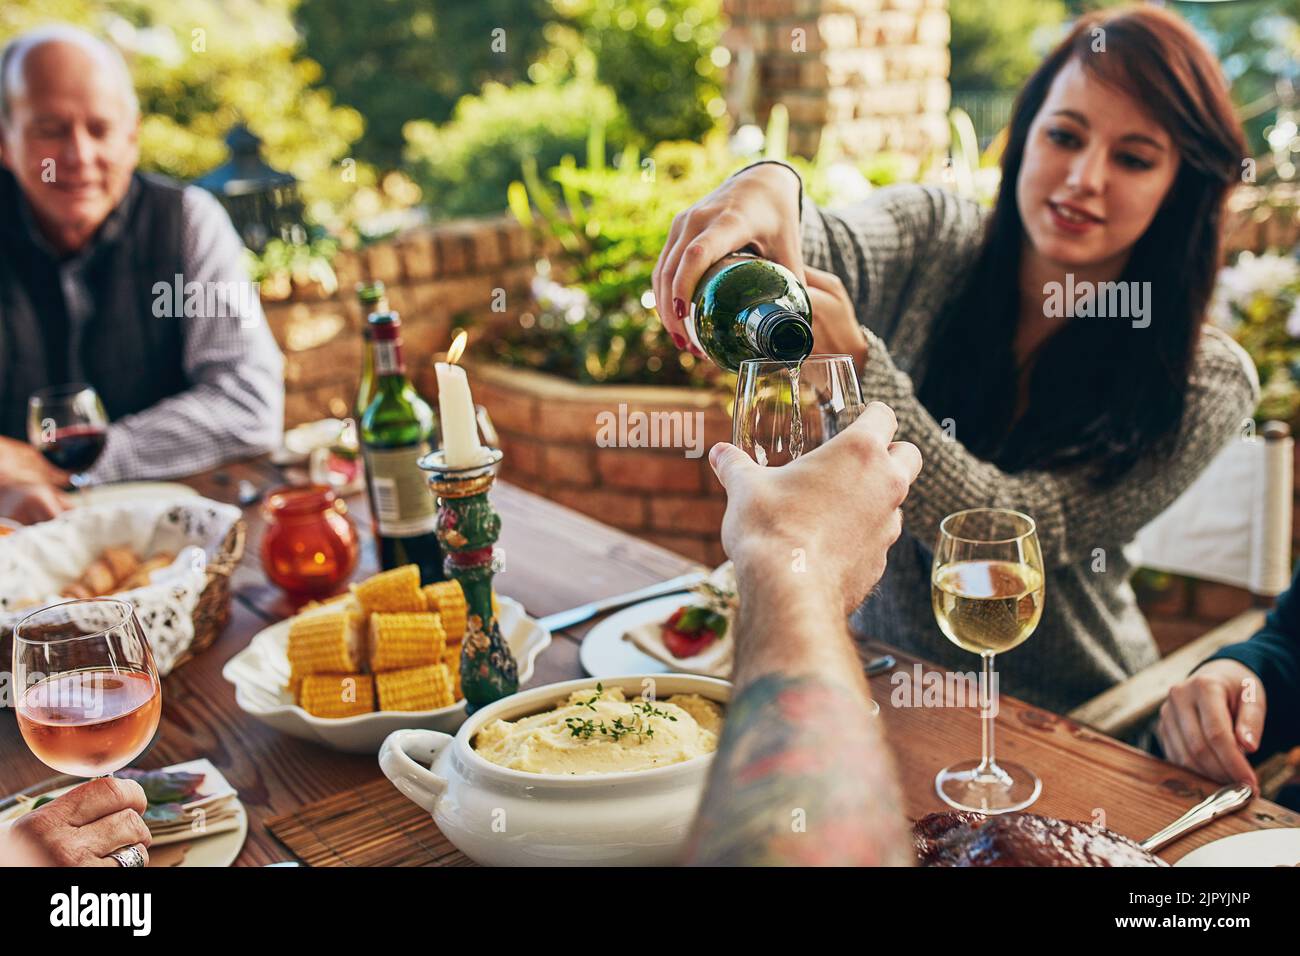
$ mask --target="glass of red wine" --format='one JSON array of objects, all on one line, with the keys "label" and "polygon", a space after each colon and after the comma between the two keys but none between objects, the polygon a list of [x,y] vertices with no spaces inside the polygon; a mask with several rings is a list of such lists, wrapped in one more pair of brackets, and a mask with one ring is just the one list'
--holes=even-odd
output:
[{"label": "glass of red wine", "polygon": [[85,475],[100,457],[107,443],[108,418],[101,400],[93,387],[81,382],[42,389],[30,395],[28,406],[28,440],[54,466],[68,472],[73,488],[80,488],[85,482]]}]

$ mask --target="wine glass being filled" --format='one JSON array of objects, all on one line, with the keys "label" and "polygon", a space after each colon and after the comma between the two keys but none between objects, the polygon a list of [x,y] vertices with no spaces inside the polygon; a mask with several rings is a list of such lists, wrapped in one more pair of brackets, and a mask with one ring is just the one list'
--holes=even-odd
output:
[{"label": "wine glass being filled", "polygon": [[161,688],[150,646],[131,604],[113,598],[68,601],[33,612],[16,625],[13,634],[13,659],[17,720],[21,734],[35,756],[56,771],[82,777],[106,776],[124,767],[142,753],[158,728],[161,710]]},{"label": "wine glass being filled", "polygon": [[108,433],[108,418],[99,396],[93,387],[82,383],[74,383],[41,389],[30,396],[28,403],[28,441],[54,466],[70,474],[72,487],[79,488],[85,484],[85,475],[94,465],[106,448]]},{"label": "wine glass being filled", "polygon": [[781,465],[792,461],[831,439],[855,420],[865,408],[852,358],[847,355],[813,355],[797,363],[756,359],[740,362],[733,412],[733,443],[761,465]]}]

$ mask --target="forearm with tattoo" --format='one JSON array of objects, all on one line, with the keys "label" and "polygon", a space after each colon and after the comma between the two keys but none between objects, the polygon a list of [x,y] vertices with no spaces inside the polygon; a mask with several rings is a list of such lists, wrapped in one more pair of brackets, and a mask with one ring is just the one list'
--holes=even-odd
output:
[{"label": "forearm with tattoo", "polygon": [[818,675],[767,673],[742,688],[730,704],[722,738],[691,841],[687,862],[706,865],[907,865],[912,862],[892,767],[877,725],[860,690]]}]

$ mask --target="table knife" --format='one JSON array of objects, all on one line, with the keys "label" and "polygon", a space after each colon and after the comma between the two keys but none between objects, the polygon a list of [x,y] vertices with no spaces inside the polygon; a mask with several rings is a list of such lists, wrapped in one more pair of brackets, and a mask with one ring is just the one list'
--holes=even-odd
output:
[{"label": "table knife", "polygon": [[546,630],[553,632],[578,624],[602,612],[621,608],[651,598],[687,591],[707,578],[707,572],[694,572],[636,590],[596,601],[543,617],[537,622]]}]

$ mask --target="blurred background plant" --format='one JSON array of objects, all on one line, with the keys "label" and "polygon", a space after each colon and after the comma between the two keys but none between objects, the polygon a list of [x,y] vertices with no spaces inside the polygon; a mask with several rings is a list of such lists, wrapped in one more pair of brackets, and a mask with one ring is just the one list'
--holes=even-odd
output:
[{"label": "blurred background plant", "polygon": [[[532,156],[522,160],[522,177],[508,187],[510,210],[553,257],[542,260],[533,290],[534,306],[494,344],[496,358],[508,364],[533,368],[583,382],[665,384],[730,388],[730,382],[717,368],[677,349],[663,330],[654,308],[650,277],[675,215],[732,173],[761,157],[786,158],[787,114],[782,106],[773,110],[766,130],[744,126],[731,137],[716,128],[699,141],[663,141],[644,155],[633,145],[625,146],[612,163],[605,160],[607,146],[600,126],[592,126],[585,145],[585,163],[580,166],[571,154],[543,173]],[[891,183],[906,161],[884,153],[863,166],[837,160],[831,147],[812,159],[788,158],[804,178],[806,193],[817,202],[832,205],[860,199],[877,186]]]},{"label": "blurred background plant", "polygon": [[225,161],[224,134],[240,118],[263,140],[266,161],[300,179],[309,217],[321,223],[335,222],[358,186],[374,185],[373,171],[365,167],[355,170],[356,183],[345,181],[339,166],[365,128],[363,117],[356,110],[338,105],[329,90],[316,86],[322,74],[318,63],[297,53],[298,38],[293,18],[296,0],[265,0],[237,4],[206,0],[7,0],[0,10],[0,42],[29,27],[53,20],[71,22],[107,37],[122,49],[131,66],[142,110],[140,141],[143,167],[181,179],[192,179]]},{"label": "blurred background plant", "polygon": [[[189,180],[225,161],[224,135],[239,120],[263,140],[265,160],[299,179],[311,239],[301,247],[272,243],[250,265],[272,296],[291,278],[328,288],[333,251],[377,241],[430,219],[502,214],[509,205],[556,255],[543,265],[531,327],[511,330],[501,357],[587,381],[707,383],[711,377],[667,344],[644,294],[672,216],[758,154],[784,156],[784,115],[774,109],[765,129],[734,124],[721,90],[730,55],[722,45],[722,0],[7,0],[0,8],[0,41],[41,22],[63,19],[104,35],[125,50],[143,105],[143,167]],[[792,157],[811,199],[825,206],[860,200],[880,185],[901,181],[933,181],[987,203],[997,189],[1000,136],[1016,92],[1074,15],[1112,0],[952,0],[951,22],[952,147],[947,155],[915,156],[882,153],[864,161],[847,161],[828,135],[811,161]],[[1221,58],[1259,161],[1260,184],[1294,180],[1300,149],[1296,95],[1300,49],[1300,0],[1240,0],[1224,3],[1169,2],[1196,25]],[[1267,413],[1296,420],[1294,339],[1286,332],[1294,290],[1223,305],[1265,375]]]},{"label": "blurred background plant", "polygon": [[1234,336],[1250,355],[1259,371],[1262,389],[1261,400],[1256,412],[1257,421],[1276,419],[1289,422],[1294,430],[1300,427],[1300,264],[1294,256],[1269,253],[1258,255],[1243,251],[1233,264],[1221,270],[1211,307],[1211,321]]},{"label": "blurred background plant", "polygon": [[658,321],[650,291],[653,267],[675,214],[733,170],[738,162],[722,133],[713,133],[700,142],[664,142],[643,156],[635,146],[626,146],[612,163],[605,162],[605,141],[599,126],[592,128],[586,143],[586,163],[580,167],[570,154],[543,174],[530,156],[522,163],[523,179],[509,184],[509,201],[512,212],[555,257],[542,261],[534,288],[535,308],[521,315],[519,323],[494,344],[497,357],[508,364],[528,366],[585,382],[615,383],[646,382],[705,385],[718,381],[717,370],[676,349]]}]

